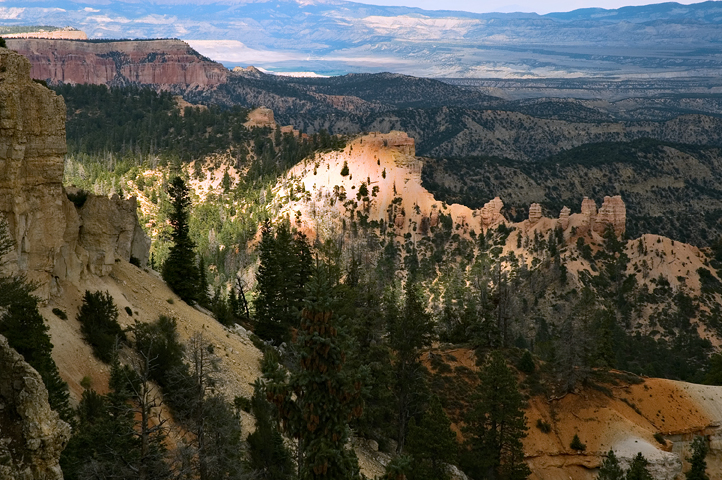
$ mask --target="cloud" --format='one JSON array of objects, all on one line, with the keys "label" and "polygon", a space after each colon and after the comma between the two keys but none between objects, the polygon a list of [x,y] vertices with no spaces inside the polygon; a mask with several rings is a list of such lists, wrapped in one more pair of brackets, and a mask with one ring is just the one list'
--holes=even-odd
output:
[{"label": "cloud", "polygon": [[244,64],[263,63],[295,60],[299,60],[299,55],[294,53],[260,50],[253,49],[236,40],[184,40],[194,49],[203,55],[216,61],[223,62]]},{"label": "cloud", "polygon": [[24,8],[8,8],[2,7],[0,10],[0,19],[18,19],[25,10]]},{"label": "cloud", "polygon": [[86,12],[90,12],[97,13],[101,11],[98,9],[94,9],[90,7],[85,7],[83,10]]}]

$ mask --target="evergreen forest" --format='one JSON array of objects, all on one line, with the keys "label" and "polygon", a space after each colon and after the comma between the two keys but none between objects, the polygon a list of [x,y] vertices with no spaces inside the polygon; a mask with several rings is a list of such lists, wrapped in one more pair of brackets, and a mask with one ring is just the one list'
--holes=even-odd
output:
[{"label": "evergreen forest", "polygon": [[[20,277],[0,277],[0,332],[41,373],[50,393],[51,404],[75,429],[61,460],[66,479],[194,479],[345,480],[365,478],[355,449],[370,445],[386,459],[382,479],[397,480],[470,479],[522,480],[531,475],[522,444],[531,432],[561,438],[557,414],[531,423],[526,413],[534,399],[544,399],[552,412],[568,394],[584,391],[612,399],[614,389],[643,384],[645,376],[722,385],[722,358],[710,340],[699,335],[700,326],[720,334],[722,244],[709,241],[709,261],[695,272],[701,282],[698,296],[661,275],[654,279],[641,273],[648,267],[630,263],[629,233],[619,235],[609,227],[596,244],[591,233],[568,246],[560,229],[529,237],[505,223],[469,235],[444,212],[421,241],[395,234],[393,222],[370,222],[364,215],[362,202],[377,193],[362,178],[353,215],[343,219],[344,234],[336,240],[309,239],[298,217],[279,215],[285,204],[312,196],[286,175],[293,166],[345,148],[351,138],[320,131],[313,134],[247,124],[249,110],[211,105],[181,107],[171,93],[135,87],[55,86],[68,108],[65,182],[69,198],[81,209],[85,195],[133,195],[139,198],[138,218],[152,240],[150,265],[183,301],[207,312],[228,329],[243,327],[262,354],[262,375],[254,384],[252,398],[221,394],[220,354],[201,332],[181,343],[178,319],[164,316],[123,329],[118,322],[119,311],[108,291],[86,291],[76,317],[95,357],[110,371],[109,391],[100,393],[88,387],[74,409],[50,355],[52,348],[30,284]],[[437,159],[423,172],[425,184],[444,199],[478,201],[480,186],[445,186],[438,171],[449,166],[478,174],[490,159]],[[624,466],[611,450],[598,470],[598,479],[652,479],[643,453]],[[696,439],[687,478],[706,479],[707,443]],[[626,147],[603,146],[620,163],[639,149],[660,147],[637,143]],[[589,441],[583,433],[562,439],[569,452],[584,452]],[[641,239],[632,246],[639,254],[653,252],[661,241]],[[253,431],[243,431],[241,418],[249,413],[255,420]],[[0,235],[0,256],[10,251],[9,237]],[[556,159],[576,166],[581,161],[571,153]],[[278,198],[279,183],[288,187],[288,197]],[[563,201],[551,195],[546,209]],[[345,162],[340,175],[354,174]],[[512,163],[498,158],[495,169]],[[521,255],[503,248],[515,244]]]}]

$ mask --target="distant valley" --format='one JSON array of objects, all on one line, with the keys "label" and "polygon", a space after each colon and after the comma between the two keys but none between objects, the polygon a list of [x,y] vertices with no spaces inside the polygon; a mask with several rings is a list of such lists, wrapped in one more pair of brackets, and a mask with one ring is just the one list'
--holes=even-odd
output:
[{"label": "distant valley", "polygon": [[474,78],[566,78],[588,77],[644,80],[660,74],[667,78],[715,77],[722,61],[718,46],[722,37],[718,2],[711,1],[690,5],[671,3],[606,10],[593,8],[543,15],[523,13],[495,13],[481,14],[447,11],[427,11],[416,8],[372,6],[342,1],[216,2],[136,3],[129,0],[117,0],[112,2],[59,0],[43,1],[9,0],[2,3],[3,25],[69,25],[84,31],[93,39],[124,38],[179,38],[187,41],[202,54],[230,66],[254,64],[272,71],[311,71],[328,75],[390,71],[425,77]]}]

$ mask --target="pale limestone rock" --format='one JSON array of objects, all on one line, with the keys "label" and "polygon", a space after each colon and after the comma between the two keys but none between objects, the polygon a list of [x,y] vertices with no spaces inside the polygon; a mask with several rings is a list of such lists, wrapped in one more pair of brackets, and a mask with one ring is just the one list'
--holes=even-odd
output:
[{"label": "pale limestone rock", "polygon": [[563,230],[567,229],[569,225],[569,219],[571,211],[570,210],[567,206],[564,206],[561,211],[560,213],[559,220],[560,225]]},{"label": "pale limestone rock", "polygon": [[401,229],[404,227],[405,223],[405,216],[400,213],[395,216],[394,223],[396,227],[396,228]]},{"label": "pale limestone rock", "polygon": [[604,233],[608,225],[612,226],[616,235],[619,236],[625,232],[626,226],[626,207],[621,197],[617,195],[613,197],[605,196],[603,203],[597,214],[594,226],[594,230],[600,235]]},{"label": "pale limestone rock", "polygon": [[486,203],[480,212],[481,225],[483,228],[487,228],[495,224],[500,222],[503,218],[500,212],[504,205],[499,197],[495,197],[494,199]]},{"label": "pale limestone rock", "polygon": [[18,480],[62,480],[63,476],[59,463],[59,457],[70,438],[71,430],[68,424],[59,419],[58,413],[52,410],[48,402],[48,393],[39,374],[13,349],[9,345],[5,337],[0,334],[0,478]]},{"label": "pale limestone rock", "polygon": [[[11,235],[17,247],[9,258],[12,270],[27,272],[28,278],[44,285],[48,283],[57,259],[61,256],[61,247],[66,244],[69,232],[77,221],[72,205],[66,198],[61,184],[66,150],[65,141],[65,106],[62,98],[30,79],[30,63],[21,55],[6,49],[0,49],[0,167],[0,212],[8,222]],[[38,293],[42,296],[49,293],[41,289]]]},{"label": "pale limestone rock", "polygon": [[148,257],[149,241],[138,224],[135,199],[125,200],[89,196],[80,214],[68,197],[62,185],[65,151],[65,106],[62,98],[30,79],[30,65],[24,57],[6,49],[0,49],[0,178],[0,215],[7,220],[15,248],[7,258],[9,271],[26,273],[28,279],[39,284],[37,296],[47,298],[57,291],[58,281],[69,280],[76,284],[88,269],[97,274],[107,273],[107,265],[113,263],[117,257],[127,260],[134,255],[144,266]]},{"label": "pale limestone rock", "polygon": [[542,217],[542,210],[541,205],[537,203],[532,203],[529,208],[529,215],[528,217],[530,225],[535,225]]},{"label": "pale limestone rock", "polygon": [[111,271],[117,256],[127,261],[133,256],[137,258],[143,266],[147,263],[149,243],[138,223],[136,198],[120,199],[116,194],[111,198],[90,195],[80,211],[83,227],[80,234],[80,243],[88,253],[89,257],[88,265],[92,273],[101,276],[107,275]]}]

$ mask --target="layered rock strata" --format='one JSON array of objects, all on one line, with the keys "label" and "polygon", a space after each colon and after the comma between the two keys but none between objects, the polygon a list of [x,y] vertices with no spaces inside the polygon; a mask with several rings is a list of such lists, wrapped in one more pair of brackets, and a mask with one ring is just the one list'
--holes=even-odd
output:
[{"label": "layered rock strata", "polygon": [[62,184],[65,146],[65,107],[63,99],[30,78],[30,64],[24,57],[6,49],[0,49],[0,216],[7,222],[16,247],[7,260],[10,270],[26,273],[30,280],[37,281],[40,286],[38,294],[45,299],[58,291],[58,282],[67,279],[77,282],[84,273],[107,274],[110,267],[118,257],[127,261],[133,256],[142,264],[147,261],[149,242],[138,224],[135,199],[124,199],[89,196],[80,210],[69,200]]},{"label": "layered rock strata", "polygon": [[179,40],[121,41],[113,42],[87,42],[79,40],[39,39],[7,39],[7,47],[18,52],[28,58],[32,65],[31,78],[46,80],[54,83],[123,85],[131,83],[164,86],[207,87],[225,83],[229,72],[225,67],[200,55],[187,44]]},{"label": "layered rock strata", "polygon": [[39,374],[13,349],[9,345],[5,337],[0,335],[0,478],[18,480],[62,480],[63,476],[59,463],[59,457],[70,437],[71,430],[68,424],[59,419],[58,413],[52,410],[48,402],[48,393]]}]

